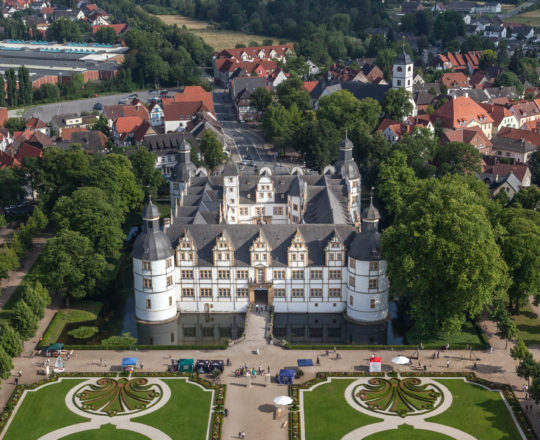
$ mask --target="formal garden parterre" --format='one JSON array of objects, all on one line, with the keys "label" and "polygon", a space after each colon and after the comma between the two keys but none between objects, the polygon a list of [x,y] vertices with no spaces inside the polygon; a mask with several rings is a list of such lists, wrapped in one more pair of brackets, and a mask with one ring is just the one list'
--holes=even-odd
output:
[{"label": "formal garden parterre", "polygon": [[305,383],[289,386],[289,393],[293,400],[289,418],[291,440],[309,440],[366,438],[370,440],[411,438],[442,439],[454,438],[484,440],[537,439],[524,412],[518,402],[510,386],[492,382],[479,378],[473,373],[430,373],[410,372],[399,375],[390,372],[386,377],[383,373],[350,372],[346,373],[318,373],[316,378]]},{"label": "formal garden parterre", "polygon": [[225,385],[214,384],[200,377],[197,373],[187,374],[172,373],[127,375],[90,373],[72,373],[60,375],[55,375],[30,385],[18,385],[0,416],[0,439],[24,439],[80,438],[84,439],[105,438],[173,440],[189,438],[196,439],[219,439],[221,435],[222,413],[225,396]]}]

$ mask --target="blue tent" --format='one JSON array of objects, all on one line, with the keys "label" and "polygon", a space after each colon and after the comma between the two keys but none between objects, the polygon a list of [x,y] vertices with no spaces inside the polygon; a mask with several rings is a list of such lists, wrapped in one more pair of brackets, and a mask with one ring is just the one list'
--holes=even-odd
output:
[{"label": "blue tent", "polygon": [[136,367],[138,359],[136,358],[123,358],[122,361],[122,369],[125,370],[131,369],[132,367]]},{"label": "blue tent", "polygon": [[297,362],[299,367],[304,367],[313,366],[313,362],[312,359],[298,359]]},{"label": "blue tent", "polygon": [[279,371],[278,379],[278,383],[283,384],[293,384],[294,377],[295,375],[295,371],[290,369],[283,369]]}]

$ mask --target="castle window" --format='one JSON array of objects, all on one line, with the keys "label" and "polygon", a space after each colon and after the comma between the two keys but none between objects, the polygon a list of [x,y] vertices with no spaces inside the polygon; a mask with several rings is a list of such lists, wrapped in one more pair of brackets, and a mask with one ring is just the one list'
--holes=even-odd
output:
[{"label": "castle window", "polygon": [[358,181],[353,181],[352,184],[352,188],[357,188],[358,186]]},{"label": "castle window", "polygon": [[349,305],[352,306],[353,304],[353,298],[351,295],[349,298]]},{"label": "castle window", "polygon": [[147,289],[151,289],[152,287],[152,280],[148,278],[144,278],[143,281],[143,288]]},{"label": "castle window", "polygon": [[183,288],[182,291],[182,296],[185,297],[193,297],[194,295],[194,289],[192,288]]},{"label": "castle window", "polygon": [[303,298],[304,296],[304,289],[298,288],[294,288],[296,289],[292,289],[292,297],[295,298]]},{"label": "castle window", "polygon": [[220,288],[218,292],[219,293],[219,297],[230,297],[230,289],[228,288]]},{"label": "castle window", "polygon": [[229,183],[233,183],[233,178],[229,177],[228,180]]},{"label": "castle window", "polygon": [[283,207],[274,207],[273,210],[274,215],[283,215]]},{"label": "castle window", "polygon": [[285,271],[283,270],[274,270],[273,275],[274,279],[281,279],[279,280],[285,279]]},{"label": "castle window", "polygon": [[169,298],[169,306],[171,307],[173,304],[173,299],[171,295]]},{"label": "castle window", "polygon": [[401,80],[397,80],[397,85],[400,86],[401,86]]},{"label": "castle window", "polygon": [[262,216],[263,214],[263,208],[261,207],[257,207],[256,210],[256,215],[258,216]]},{"label": "castle window", "polygon": [[313,280],[321,280],[322,278],[322,270],[311,270],[310,273],[310,278]]},{"label": "castle window", "polygon": [[378,271],[379,269],[379,262],[377,261],[371,261],[369,264],[369,270],[372,271]]},{"label": "castle window", "polygon": [[330,270],[329,273],[329,279],[334,280],[340,280],[341,278],[341,270]]},{"label": "castle window", "polygon": [[293,204],[293,210],[298,211],[298,205],[297,204]]},{"label": "castle window", "polygon": [[172,265],[172,258],[170,258],[166,260],[166,268],[170,268]]},{"label": "castle window", "polygon": [[246,270],[237,270],[236,274],[236,278],[239,279],[248,279],[248,271]]},{"label": "castle window", "polygon": [[351,287],[355,287],[355,277],[351,275],[349,277],[349,284]]},{"label": "castle window", "polygon": [[233,192],[234,190],[231,186],[228,190],[229,192]]},{"label": "castle window", "polygon": [[237,297],[247,297],[248,295],[248,289],[244,288],[238,288],[236,291]]},{"label": "castle window", "polygon": [[407,70],[410,72],[412,69],[411,65],[410,67],[409,65]]},{"label": "castle window", "polygon": [[353,196],[352,199],[352,204],[358,204],[358,196]]},{"label": "castle window", "polygon": [[212,271],[210,270],[200,270],[199,273],[199,277],[202,279],[211,279],[212,277]]},{"label": "castle window", "polygon": [[142,270],[145,271],[150,271],[151,269],[151,263],[148,261],[143,261],[142,264]]},{"label": "castle window", "polygon": [[274,291],[274,297],[280,298],[284,298],[285,296],[285,289],[283,288],[275,288]]},{"label": "castle window", "polygon": [[323,297],[322,296],[322,289],[320,288],[314,288],[310,289],[310,297],[319,298]]},{"label": "castle window", "polygon": [[349,258],[349,267],[354,268],[355,268],[355,259],[353,258]]},{"label": "castle window", "polygon": [[397,69],[398,72],[402,72],[403,70],[401,66],[398,66]]},{"label": "castle window", "polygon": [[370,308],[372,308],[372,309],[376,307],[376,301],[375,299],[371,299],[370,302]]},{"label": "castle window", "polygon": [[335,259],[335,254],[330,252],[328,255],[329,255],[329,260],[331,261]]},{"label": "castle window", "polygon": [[151,309],[151,300],[147,299],[146,302],[146,309]]},{"label": "castle window", "polygon": [[191,270],[183,270],[181,271],[182,279],[193,279],[193,271]]},{"label": "castle window", "polygon": [[167,286],[171,286],[173,283],[173,278],[172,276],[168,276],[167,279]]},{"label": "castle window", "polygon": [[212,297],[212,288],[201,288],[200,291],[200,296],[203,297]]},{"label": "castle window", "polygon": [[340,298],[341,296],[341,289],[339,288],[330,288],[329,291],[329,297],[334,298]]},{"label": "castle window", "polygon": [[248,214],[248,208],[240,208],[240,215],[243,216],[247,216]]},{"label": "castle window", "polygon": [[292,279],[295,280],[303,280],[304,278],[304,271],[302,270],[296,270],[292,271]]},{"label": "castle window", "polygon": [[221,279],[230,279],[230,271],[228,270],[219,270],[218,273],[218,278]]},{"label": "castle window", "polygon": [[299,257],[300,261],[304,261],[304,254],[299,254]]},{"label": "castle window", "polygon": [[369,282],[369,286],[368,284],[369,289],[378,289],[378,279],[370,279]]}]

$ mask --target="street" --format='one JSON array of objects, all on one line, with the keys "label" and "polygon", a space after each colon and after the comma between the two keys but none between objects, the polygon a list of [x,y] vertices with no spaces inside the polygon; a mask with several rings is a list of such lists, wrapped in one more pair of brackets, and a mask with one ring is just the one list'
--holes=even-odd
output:
[{"label": "street", "polygon": [[[22,117],[27,120],[32,117],[36,117],[47,123],[51,121],[52,117],[59,114],[79,114],[83,112],[92,112],[95,104],[100,103],[104,105],[109,105],[118,104],[120,99],[127,99],[131,93],[123,93],[114,95],[100,96],[93,98],[84,99],[48,104],[34,106],[26,109],[17,109],[9,111],[9,117]],[[148,91],[131,92],[136,93],[141,101],[147,103],[150,96],[160,96],[158,95],[150,95]]]}]

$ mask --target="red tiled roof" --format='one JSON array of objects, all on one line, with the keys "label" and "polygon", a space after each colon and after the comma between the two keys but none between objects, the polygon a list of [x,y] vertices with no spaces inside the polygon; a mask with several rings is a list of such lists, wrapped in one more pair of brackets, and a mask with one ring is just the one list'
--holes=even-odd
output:
[{"label": "red tiled roof", "polygon": [[163,104],[164,120],[169,121],[187,120],[191,120],[198,112],[206,108],[201,100],[197,102],[174,102],[166,104]]},{"label": "red tiled roof", "polygon": [[445,128],[465,128],[473,120],[481,124],[493,123],[493,119],[486,111],[486,110],[473,100],[471,98],[462,96],[451,99],[440,107],[433,113],[432,118],[440,120]]},{"label": "red tiled roof", "polygon": [[124,117],[120,117],[115,120],[114,125],[118,133],[123,134],[133,133],[137,127],[143,123],[144,119],[138,116],[126,116]]},{"label": "red tiled roof", "polygon": [[75,127],[71,128],[63,128],[61,137],[63,141],[71,141],[72,139],[72,134],[76,132],[83,132],[88,131],[86,128],[82,127]]},{"label": "red tiled roof", "polygon": [[493,119],[496,126],[500,125],[504,118],[513,116],[512,112],[502,105],[488,104],[480,104],[490,115]]},{"label": "red tiled roof", "polygon": [[509,164],[497,163],[492,165],[485,165],[481,168],[483,173],[488,173],[500,175],[506,175],[511,172],[517,177],[520,182],[523,182],[528,169],[528,166],[525,164]]},{"label": "red tiled roof", "polygon": [[526,117],[538,115],[540,116],[540,110],[536,100],[534,101],[526,101],[513,104],[511,108],[514,109],[518,116],[519,117]]},{"label": "red tiled roof", "polygon": [[492,147],[492,143],[483,132],[480,127],[471,127],[469,128],[458,129],[454,130],[446,129],[443,132],[444,137],[450,142],[461,142],[469,144],[474,146],[477,148],[481,145],[485,148]]},{"label": "red tiled roof", "polygon": [[181,103],[188,102],[193,103],[198,102],[202,102],[207,109],[213,113],[214,113],[214,106],[212,93],[205,90],[200,86],[185,86],[183,93],[175,93],[172,98],[162,98],[162,104],[164,105],[174,103]]},{"label": "red tiled roof", "polygon": [[498,136],[513,139],[522,139],[535,145],[540,147],[540,133],[532,131],[513,128],[508,127],[504,127],[498,132]]},{"label": "red tiled roof", "polygon": [[137,127],[134,133],[134,137],[136,141],[142,142],[142,141],[150,128],[152,127],[149,121],[143,121],[143,123]]},{"label": "red tiled roof", "polygon": [[461,72],[453,72],[451,73],[446,73],[441,77],[440,82],[447,87],[452,87],[465,88],[469,87],[469,81],[468,77]]},{"label": "red tiled roof", "polygon": [[13,166],[20,166],[20,162],[15,158],[4,152],[0,150],[0,169],[7,168],[9,168]]},{"label": "red tiled roof", "polygon": [[111,24],[109,25],[96,25],[92,26],[92,33],[95,34],[99,29],[104,28],[112,28],[115,32],[117,36],[123,32],[127,29],[127,24]]},{"label": "red tiled roof", "polygon": [[310,94],[313,90],[317,85],[318,83],[318,81],[304,81],[304,87]]},{"label": "red tiled roof", "polygon": [[26,157],[41,157],[43,153],[42,150],[26,142],[25,142],[23,143],[22,143],[15,157],[18,161],[22,163],[23,158]]},{"label": "red tiled roof", "polygon": [[36,130],[36,129],[47,128],[47,125],[41,120],[39,118],[31,117],[27,122],[25,125],[26,128]]},{"label": "red tiled roof", "polygon": [[242,54],[245,53],[250,57],[258,57],[259,51],[264,51],[266,57],[268,57],[271,50],[275,51],[278,57],[282,57],[286,55],[287,50],[291,50],[294,54],[294,49],[293,44],[283,44],[285,45],[267,46],[261,46],[242,48],[226,49],[218,53],[218,58],[222,56],[233,58],[241,59]]}]

